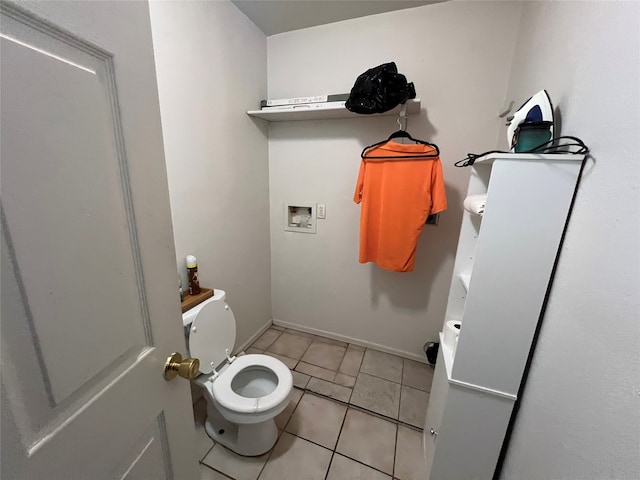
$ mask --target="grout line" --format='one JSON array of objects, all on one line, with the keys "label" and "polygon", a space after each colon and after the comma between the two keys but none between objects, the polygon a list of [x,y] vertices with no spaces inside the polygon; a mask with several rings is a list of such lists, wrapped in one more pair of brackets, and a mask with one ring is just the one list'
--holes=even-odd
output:
[{"label": "grout line", "polygon": [[[212,440],[210,441],[214,442],[212,445],[206,452],[202,457],[200,460],[200,463],[204,463],[203,462],[206,457],[211,451],[215,445],[215,442]],[[207,438],[209,438],[208,436],[207,434]],[[206,436],[206,433],[205,434]]]},{"label": "grout line", "polygon": [[276,442],[272,448],[269,451],[267,458],[259,472],[258,477],[257,475],[256,480],[258,480],[262,474],[272,455],[275,448],[279,442],[284,431],[284,428],[282,431],[278,433],[278,436]]},{"label": "grout line", "polygon": [[366,372],[363,372],[359,370],[358,375],[362,374],[374,377],[380,379],[385,380],[398,385],[404,386],[404,385],[401,381],[399,382],[383,377]]},{"label": "grout line", "polygon": [[304,392],[313,395],[330,400],[334,402],[348,407],[361,412],[366,413],[386,421],[399,425],[404,426],[415,431],[423,432],[423,428],[421,428],[398,419],[391,417],[385,415],[351,403],[347,403],[335,398],[311,390],[305,389]]},{"label": "grout line", "polygon": [[345,357],[348,350],[348,344],[338,364],[338,365],[336,368],[336,377],[339,372],[340,367]]},{"label": "grout line", "polygon": [[225,478],[232,479],[230,480],[235,480],[234,477],[230,477],[230,476],[212,467],[207,464],[203,463],[201,463],[201,465],[221,475]]},{"label": "grout line", "polygon": [[[284,331],[277,331],[279,332],[278,336],[274,339],[272,343],[268,345],[269,346],[265,348],[264,351],[265,352],[280,338],[283,332]],[[269,330],[268,328],[267,331]],[[265,332],[266,334],[266,331]]]},{"label": "grout line", "polygon": [[[290,422],[294,415],[304,396],[306,392],[303,391],[303,393],[293,409],[289,418],[285,424],[282,429],[282,432],[286,432],[286,429],[286,428]],[[291,433],[289,432],[287,432],[287,433]]]},{"label": "grout line", "polygon": [[392,476],[395,476],[396,471],[395,470],[396,465],[397,445],[398,439],[399,425],[396,425],[395,439],[394,448],[393,465]]},{"label": "grout line", "polygon": [[[399,393],[398,414],[398,421],[400,418],[401,409],[402,401],[402,393],[403,387],[402,383],[401,383]],[[401,371],[401,377],[400,375],[401,381],[404,377],[404,361],[402,362]],[[395,461],[395,453],[394,455],[394,463]],[[394,465],[395,467],[395,462]]]},{"label": "grout line", "polygon": [[346,419],[346,418],[348,411],[348,407],[347,407],[344,414],[339,432],[338,436],[335,443],[327,471],[325,475],[325,480],[327,480],[329,471],[330,471],[333,460],[335,456],[338,445],[344,426]]},{"label": "grout line", "polygon": [[[341,452],[337,452],[337,441],[336,443],[336,447],[332,450],[330,448],[298,435],[290,432],[285,432],[295,437],[299,438],[312,444],[320,447],[327,450],[332,451],[331,462],[335,454],[338,454],[356,462],[386,475],[393,477],[393,475],[374,467],[354,458],[353,458],[346,454]],[[330,461],[329,468],[330,468],[331,463]],[[344,418],[343,420],[343,426],[344,424]],[[346,419],[346,413],[345,416]],[[338,439],[339,442],[339,436]],[[328,469],[327,472],[328,475]]]},{"label": "grout line", "polygon": [[390,474],[377,468],[367,464],[361,461],[351,457],[348,455],[341,452],[335,452],[335,453],[351,460],[355,462],[365,466],[369,468],[384,474],[385,475],[393,478],[393,474]]},{"label": "grout line", "polygon": [[[298,361],[298,363],[302,362],[302,360],[305,355],[313,343],[313,342],[315,339],[315,334],[314,337],[310,340],[312,340],[307,347]],[[305,338],[309,338],[307,337],[302,337]],[[299,372],[302,373],[304,372]],[[297,367],[297,364],[296,365]]]},{"label": "grout line", "polygon": [[286,428],[291,420],[304,395],[304,390],[302,395],[296,404],[296,405],[292,411],[290,416],[286,423],[284,424],[283,429],[279,431],[276,443],[271,449],[268,456],[259,473],[256,479],[257,480],[259,479],[267,465],[277,444],[281,440],[282,436],[286,432]]},{"label": "grout line", "polygon": [[333,450],[327,447],[316,442],[303,437],[294,433],[289,432],[285,432],[288,433],[288,434],[301,439],[312,444],[320,447],[324,449],[329,451],[333,451]]}]

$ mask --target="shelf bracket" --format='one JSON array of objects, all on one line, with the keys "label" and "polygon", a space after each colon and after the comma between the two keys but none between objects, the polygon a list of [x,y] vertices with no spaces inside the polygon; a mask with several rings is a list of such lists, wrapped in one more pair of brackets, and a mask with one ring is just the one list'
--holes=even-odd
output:
[{"label": "shelf bracket", "polygon": [[400,130],[406,131],[407,127],[408,120],[407,113],[406,114],[407,108],[406,103],[402,103],[401,106],[400,111],[398,115],[397,121]]}]

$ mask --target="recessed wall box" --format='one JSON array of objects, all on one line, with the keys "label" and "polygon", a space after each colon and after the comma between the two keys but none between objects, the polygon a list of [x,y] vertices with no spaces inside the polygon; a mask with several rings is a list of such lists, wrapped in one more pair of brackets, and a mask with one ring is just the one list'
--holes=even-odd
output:
[{"label": "recessed wall box", "polygon": [[316,232],[316,208],[315,203],[286,203],[284,209],[285,231],[315,234]]}]

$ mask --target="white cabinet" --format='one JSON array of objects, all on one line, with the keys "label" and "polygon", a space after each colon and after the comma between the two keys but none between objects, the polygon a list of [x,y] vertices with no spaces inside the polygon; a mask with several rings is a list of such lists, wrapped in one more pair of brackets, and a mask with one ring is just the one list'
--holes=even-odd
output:
[{"label": "white cabinet", "polygon": [[522,378],[538,322],[541,315],[581,167],[583,155],[513,154],[492,154],[476,161],[472,167],[468,194],[488,193],[484,217],[464,212],[445,319],[462,321],[456,354],[441,341],[424,431],[425,456],[431,480],[492,479]]}]

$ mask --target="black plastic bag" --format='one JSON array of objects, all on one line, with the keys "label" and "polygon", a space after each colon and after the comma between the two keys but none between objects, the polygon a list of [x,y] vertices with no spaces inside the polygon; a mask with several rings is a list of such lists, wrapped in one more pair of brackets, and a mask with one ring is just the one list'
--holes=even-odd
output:
[{"label": "black plastic bag", "polygon": [[410,99],[415,98],[416,94],[413,83],[408,83],[405,76],[397,72],[397,68],[395,62],[389,62],[370,69],[358,76],[345,105],[348,110],[356,113],[363,114],[383,113]]}]

